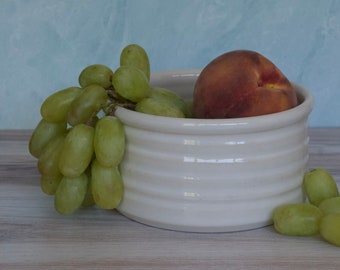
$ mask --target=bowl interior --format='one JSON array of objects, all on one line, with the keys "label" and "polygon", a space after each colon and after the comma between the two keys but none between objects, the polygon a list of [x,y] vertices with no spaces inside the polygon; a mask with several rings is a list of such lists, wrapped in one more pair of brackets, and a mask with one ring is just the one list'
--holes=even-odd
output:
[{"label": "bowl interior", "polygon": [[[312,109],[314,102],[312,94],[304,87],[296,83],[292,82],[293,86],[297,92],[299,105],[294,108],[282,112],[259,116],[227,119],[212,119],[174,118],[157,116],[140,113],[123,108],[117,108],[116,115],[126,124],[136,126],[142,128],[152,129],[167,133],[179,133],[183,134],[192,133],[193,129],[202,134],[211,134],[211,135],[228,132],[231,134],[237,132],[256,132],[280,127],[293,124],[308,116]],[[177,71],[170,71],[151,73],[151,85],[167,88],[174,91],[182,97],[188,100],[192,99],[193,92],[195,83],[201,70],[181,70]]]}]

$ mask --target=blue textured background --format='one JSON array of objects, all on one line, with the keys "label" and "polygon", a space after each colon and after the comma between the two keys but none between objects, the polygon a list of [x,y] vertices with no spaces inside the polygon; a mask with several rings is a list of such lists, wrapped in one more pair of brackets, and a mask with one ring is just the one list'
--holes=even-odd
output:
[{"label": "blue textured background", "polygon": [[34,128],[40,119],[39,110],[42,101],[54,91],[77,84],[77,78],[80,71],[89,64],[98,63],[109,65],[113,69],[117,68],[120,50],[129,43],[138,43],[146,49],[150,58],[152,71],[175,69],[203,68],[211,60],[223,52],[236,49],[248,49],[258,51],[273,61],[286,75],[289,79],[305,86],[314,94],[316,101],[314,109],[310,117],[310,126],[340,126],[340,1],[336,0],[256,0],[219,0],[214,1],[198,0],[174,0],[168,1],[144,0],[0,0],[0,103],[0,129],[15,128]]}]

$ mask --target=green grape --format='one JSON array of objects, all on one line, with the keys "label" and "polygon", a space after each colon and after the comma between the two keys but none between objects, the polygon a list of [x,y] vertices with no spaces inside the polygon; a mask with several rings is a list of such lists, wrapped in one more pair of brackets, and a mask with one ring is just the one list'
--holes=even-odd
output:
[{"label": "green grape", "polygon": [[326,215],[321,219],[320,228],[320,233],[323,239],[332,244],[340,247],[340,214],[338,213],[333,213],[335,214],[330,214]]},{"label": "green grape", "polygon": [[120,120],[116,117],[112,116],[103,116],[97,123],[95,128],[94,143],[94,149],[96,158],[101,165],[109,167],[113,167],[119,165],[123,157],[125,149],[125,138],[124,127]]},{"label": "green grape", "polygon": [[303,184],[307,197],[310,203],[317,206],[325,199],[339,196],[339,193],[337,185],[331,174],[327,170],[320,168],[316,168],[304,174]]},{"label": "green grape", "polygon": [[70,130],[65,139],[61,151],[59,161],[59,168],[61,172],[64,176],[71,177],[76,177],[83,173],[89,165],[93,156],[94,152],[93,142],[94,136],[94,128],[84,124],[80,124],[75,126]]},{"label": "green grape", "polygon": [[86,170],[85,173],[87,175],[88,181],[87,190],[83,201],[81,205],[83,207],[89,207],[95,205],[95,203],[92,195],[91,180],[91,163]]},{"label": "green grape", "polygon": [[136,44],[130,44],[125,47],[122,51],[120,57],[120,66],[133,66],[141,70],[146,76],[149,82],[150,78],[150,65],[148,56],[145,50],[140,46]]},{"label": "green grape", "polygon": [[313,205],[305,203],[297,203],[295,204],[289,204],[280,206],[274,209],[273,216],[274,227],[276,230],[278,232],[285,235],[298,236],[305,236],[317,234],[319,231],[319,226],[322,215],[322,211],[317,207]]},{"label": "green grape", "polygon": [[96,205],[104,209],[112,209],[116,208],[119,204],[122,198],[123,194],[123,185],[120,173],[118,167],[108,167],[102,166],[97,160],[93,160],[91,167],[91,182],[92,194]]},{"label": "green grape", "polygon": [[108,67],[104,65],[100,64],[96,64],[88,66],[84,69],[83,69],[79,76],[78,80],[81,87],[86,87],[93,84],[99,85],[106,89],[110,88],[112,85],[112,81],[113,71]]},{"label": "green grape", "polygon": [[172,105],[167,102],[162,101],[152,98],[146,98],[136,104],[135,111],[148,114],[159,116],[173,117],[180,118],[185,118],[185,116],[181,110],[175,106]]},{"label": "green grape", "polygon": [[149,84],[148,80],[144,73],[140,70],[132,66],[122,66],[117,69],[113,75],[112,83],[115,90],[119,95],[133,102],[138,102],[149,95],[151,90]]},{"label": "green grape", "polygon": [[62,178],[63,177],[61,173],[54,175],[41,175],[40,180],[40,186],[43,192],[48,195],[54,195],[57,189]]},{"label": "green grape", "polygon": [[108,97],[106,92],[104,88],[98,85],[90,85],[82,89],[81,94],[76,97],[71,104],[68,113],[67,120],[70,125],[74,126],[81,123],[85,123],[95,116],[106,103]]},{"label": "green grape", "polygon": [[324,200],[319,204],[319,208],[323,213],[325,215],[333,213],[337,213],[340,214],[340,197],[333,197]]},{"label": "green grape", "polygon": [[64,176],[61,181],[56,191],[54,201],[54,205],[57,212],[63,215],[68,215],[72,213],[80,207],[86,195],[88,182],[87,175],[84,173],[77,177],[71,178]]},{"label": "green grape", "polygon": [[59,165],[58,167],[62,146],[64,142],[65,136],[66,135],[60,135],[50,140],[50,141],[43,150],[38,160],[38,169],[41,174],[47,176],[52,176],[60,174]]},{"label": "green grape", "polygon": [[52,123],[50,123],[43,119],[42,118],[34,130],[30,138],[29,145],[29,151],[31,155],[37,158],[40,156],[44,148],[48,143],[51,139],[58,135],[63,134],[66,132],[66,128],[67,128],[66,122]]},{"label": "green grape", "polygon": [[89,182],[87,189],[84,199],[82,202],[81,206],[84,207],[89,207],[95,205],[95,202],[93,198],[91,185]]},{"label": "green grape", "polygon": [[171,105],[176,107],[182,111],[185,116],[185,117],[189,117],[191,115],[190,108],[188,107],[186,102],[179,96],[174,92],[170,90],[164,88],[158,87],[152,87],[150,97],[160,101],[169,103]]},{"label": "green grape", "polygon": [[78,87],[71,87],[56,92],[49,96],[43,103],[41,107],[40,112],[43,118],[48,122],[58,122],[65,121],[67,116],[68,111],[73,100],[81,93],[82,89]]}]

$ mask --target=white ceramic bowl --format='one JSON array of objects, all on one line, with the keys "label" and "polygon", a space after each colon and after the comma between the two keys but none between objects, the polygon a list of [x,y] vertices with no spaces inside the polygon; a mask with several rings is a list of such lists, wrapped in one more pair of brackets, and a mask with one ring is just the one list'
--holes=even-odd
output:
[{"label": "white ceramic bowl", "polygon": [[[263,116],[229,119],[184,119],[153,116],[119,108],[116,114],[125,125],[127,142],[126,153],[121,165],[121,169],[125,190],[123,199],[118,209],[124,215],[141,223],[166,229],[196,232],[227,232],[258,228],[272,223],[271,215],[274,208],[282,204],[303,201],[302,181],[308,159],[308,118],[313,106],[313,96],[304,88],[294,83],[301,104],[293,109],[278,113]],[[165,87],[173,90],[185,98],[191,98],[199,70],[184,70],[153,73],[151,77],[152,85]]]}]

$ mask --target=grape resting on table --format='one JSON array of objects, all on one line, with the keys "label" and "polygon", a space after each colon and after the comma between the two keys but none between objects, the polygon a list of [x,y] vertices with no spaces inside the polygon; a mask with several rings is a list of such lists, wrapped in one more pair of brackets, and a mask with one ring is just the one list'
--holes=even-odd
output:
[{"label": "grape resting on table", "polygon": [[[30,154],[37,159],[37,165],[40,176],[40,185],[43,192],[48,195],[54,196],[54,205],[57,212],[63,215],[69,215],[81,207],[87,207],[95,205],[103,209],[114,209],[118,207],[124,193],[123,180],[119,170],[119,165],[124,156],[125,144],[124,124],[115,116],[115,110],[119,106],[139,112],[158,116],[184,118],[193,118],[193,100],[185,100],[172,91],[150,83],[150,63],[146,51],[140,46],[136,44],[129,44],[121,51],[118,68],[113,71],[110,67],[100,64],[95,64],[85,67],[78,75],[78,85],[56,91],[45,99],[40,108],[41,119],[32,134],[28,146]],[[309,236],[319,234],[328,242],[340,247],[340,199],[337,185],[330,173],[324,169],[318,168],[305,173],[303,181],[303,186],[308,202],[283,205],[273,209],[273,221],[275,230],[281,234],[293,236]],[[199,100],[195,100],[196,111],[199,106]],[[215,68],[215,64],[209,64]]]}]

